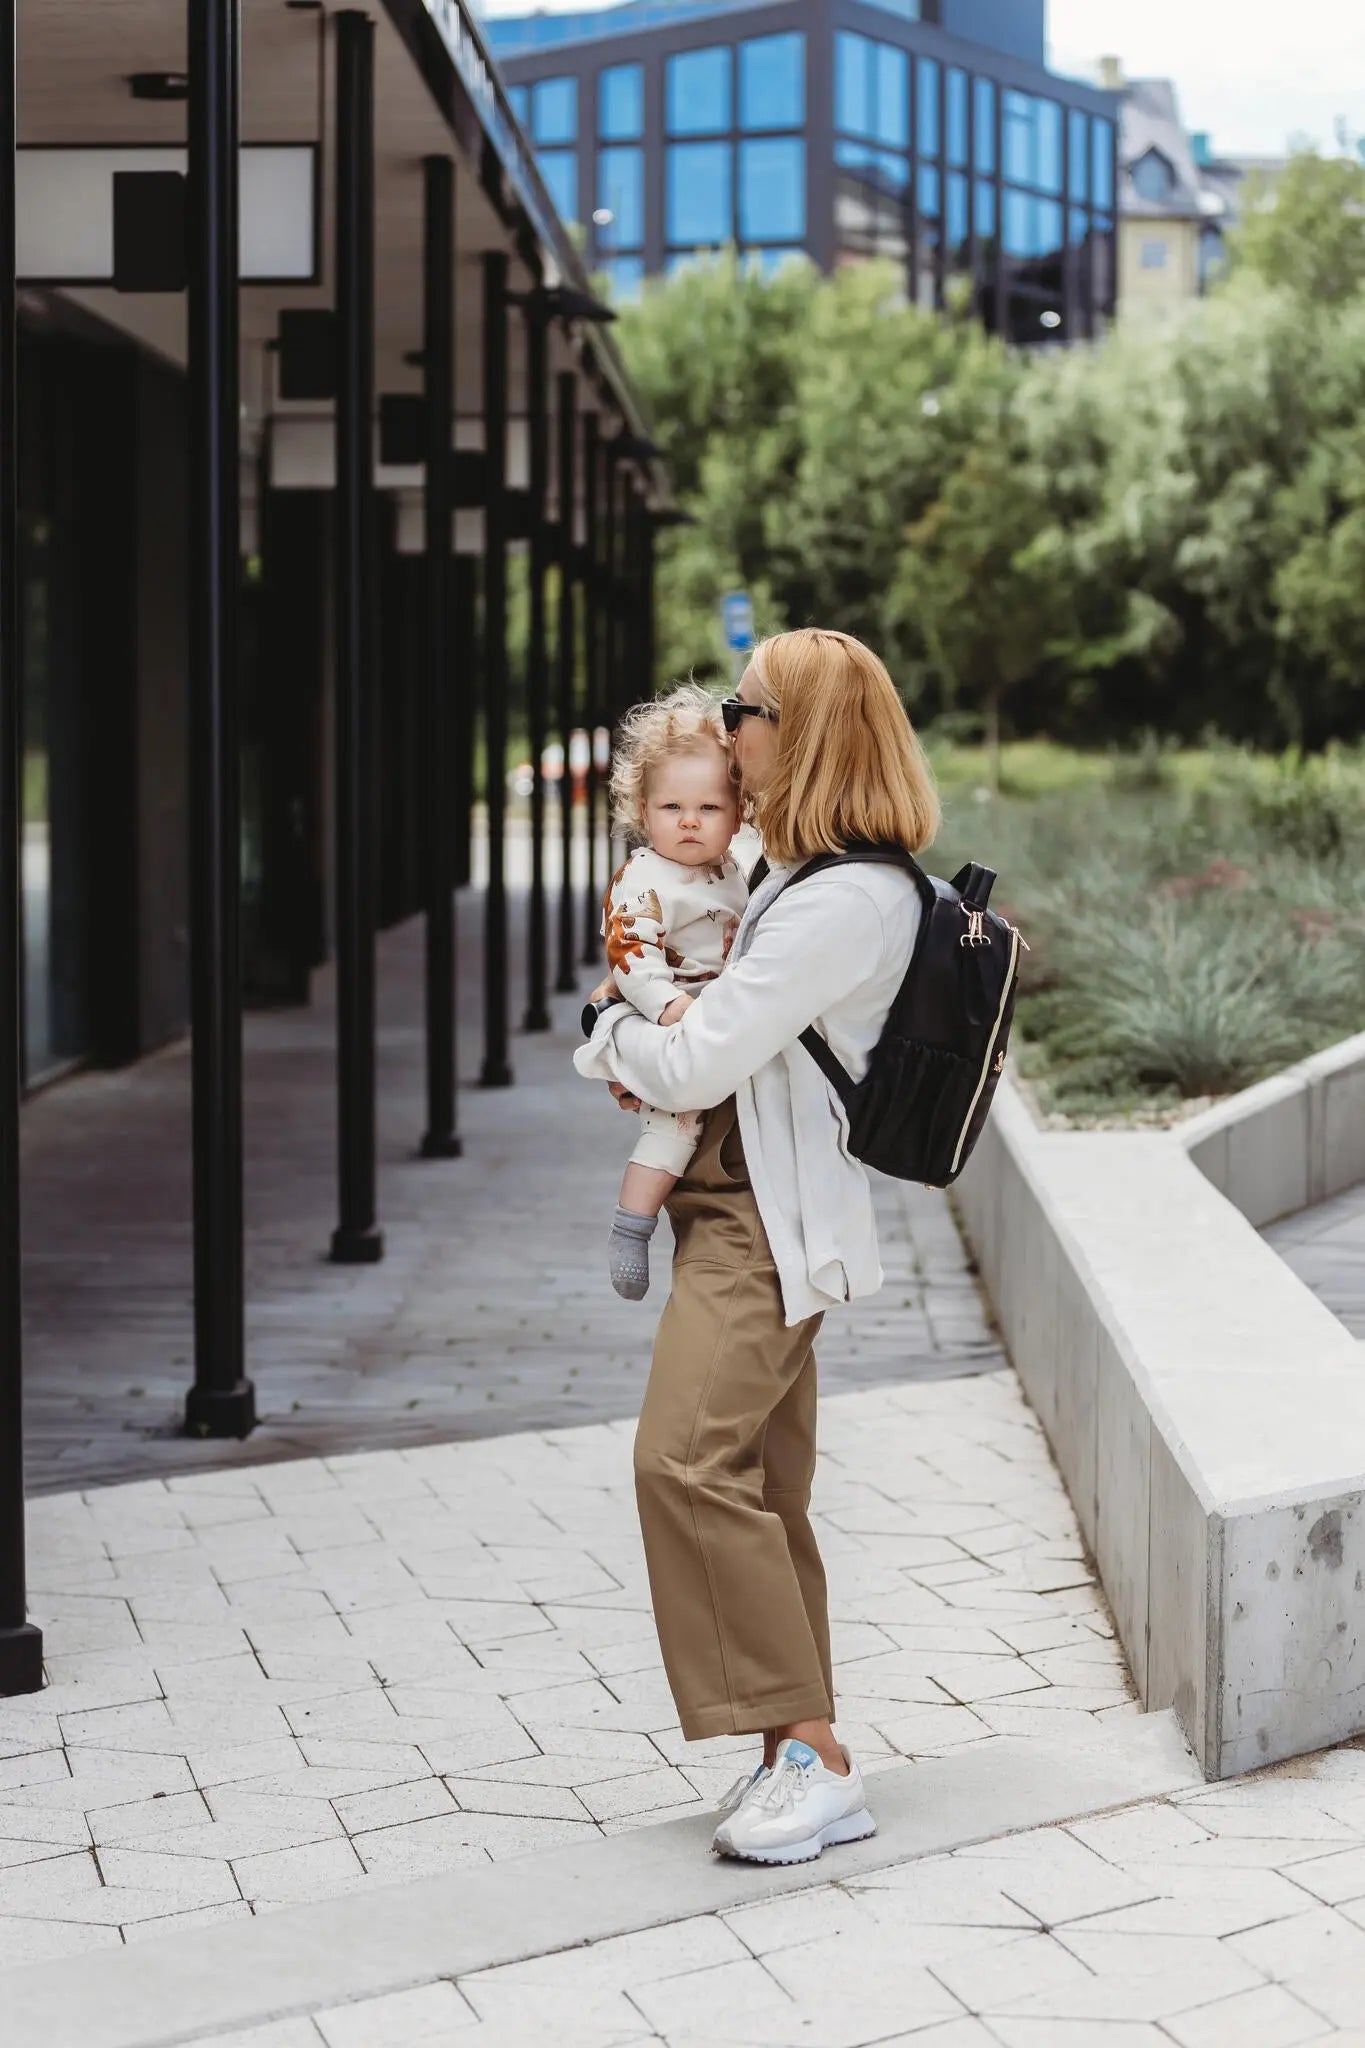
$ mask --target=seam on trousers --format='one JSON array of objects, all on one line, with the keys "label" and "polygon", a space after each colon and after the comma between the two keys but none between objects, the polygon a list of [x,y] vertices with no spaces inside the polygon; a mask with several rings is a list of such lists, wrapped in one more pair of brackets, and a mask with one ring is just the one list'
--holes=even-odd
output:
[{"label": "seam on trousers", "polygon": [[715,1343],[711,1365],[698,1404],[684,1468],[684,1480],[695,1539],[705,1572],[729,1706],[732,1713],[737,1703],[729,1666],[724,1628],[708,1551],[701,1533],[693,1484],[693,1461],[701,1420],[717,1375],[723,1347],[732,1319],[738,1289],[744,1273],[735,1275],[722,1324]]}]

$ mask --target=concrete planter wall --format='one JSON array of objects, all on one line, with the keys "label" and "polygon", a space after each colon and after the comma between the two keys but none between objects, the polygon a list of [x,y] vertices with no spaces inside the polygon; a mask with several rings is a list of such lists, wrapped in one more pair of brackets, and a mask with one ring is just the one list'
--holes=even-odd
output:
[{"label": "concrete planter wall", "polygon": [[1042,1133],[1013,1089],[1002,1087],[992,1120],[958,1189],[962,1216],[1008,1347],[1049,1438],[1100,1571],[1140,1694],[1149,1709],[1173,1707],[1208,1777],[1218,1779],[1365,1731],[1365,1351],[1260,1239],[1252,1225],[1365,1174],[1365,1036],[1269,1083],[1174,1134]]}]

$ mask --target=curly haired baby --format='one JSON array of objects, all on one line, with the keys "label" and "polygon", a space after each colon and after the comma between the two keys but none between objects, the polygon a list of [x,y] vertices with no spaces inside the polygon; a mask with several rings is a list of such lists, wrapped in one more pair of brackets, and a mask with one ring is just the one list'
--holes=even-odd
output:
[{"label": "curly haired baby", "polygon": [[[612,880],[605,900],[603,926],[610,975],[619,994],[649,1020],[666,1026],[677,1022],[700,988],[719,975],[748,898],[745,880],[729,850],[742,816],[737,774],[718,708],[703,688],[686,684],[663,698],[641,704],[626,716],[612,770],[611,791],[617,828],[638,845]],[[649,1285],[649,1244],[665,1201],[690,1160],[702,1133],[702,1113],[676,1115],[645,1105],[637,1145],[626,1168],[609,1242],[610,1275],[616,1292],[629,1300],[643,1299]]]}]

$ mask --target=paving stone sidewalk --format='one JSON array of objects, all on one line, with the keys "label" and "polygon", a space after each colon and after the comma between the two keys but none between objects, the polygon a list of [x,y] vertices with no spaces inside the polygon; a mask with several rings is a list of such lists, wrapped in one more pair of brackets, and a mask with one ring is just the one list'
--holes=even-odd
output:
[{"label": "paving stone sidewalk", "polygon": [[1302,1211],[1269,1227],[1263,1234],[1267,1242],[1356,1336],[1365,1341],[1365,1182],[1328,1201]]},{"label": "paving stone sidewalk", "polygon": [[[420,1449],[287,1463],[47,1498],[32,1509],[33,1606],[46,1631],[51,1686],[38,1697],[0,1703],[0,1967],[637,1827],[711,1802],[752,1753],[752,1739],[683,1744],[658,1658],[636,1525],[627,1422]],[[1136,1713],[1120,1652],[1041,1433],[1009,1372],[831,1396],[824,1409],[817,1509],[831,1583],[843,1733],[870,1768],[1030,1730],[1093,1743],[1114,1717]]]},{"label": "paving stone sidewalk", "polygon": [[717,2048],[1079,2048],[1282,2048],[1318,2042],[1353,2048],[1365,2045],[1365,1751],[1353,1745],[1249,1779],[1015,1835],[786,1897],[217,2038],[213,2048],[520,2048],[553,2039],[557,2048]]}]

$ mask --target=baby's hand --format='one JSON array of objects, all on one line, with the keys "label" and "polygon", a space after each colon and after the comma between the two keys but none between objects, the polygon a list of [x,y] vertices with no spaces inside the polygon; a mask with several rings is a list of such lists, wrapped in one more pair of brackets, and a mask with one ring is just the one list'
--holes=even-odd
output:
[{"label": "baby's hand", "polygon": [[660,1015],[658,1022],[664,1026],[677,1024],[691,1006],[694,999],[688,993],[680,992],[670,1002]]}]

